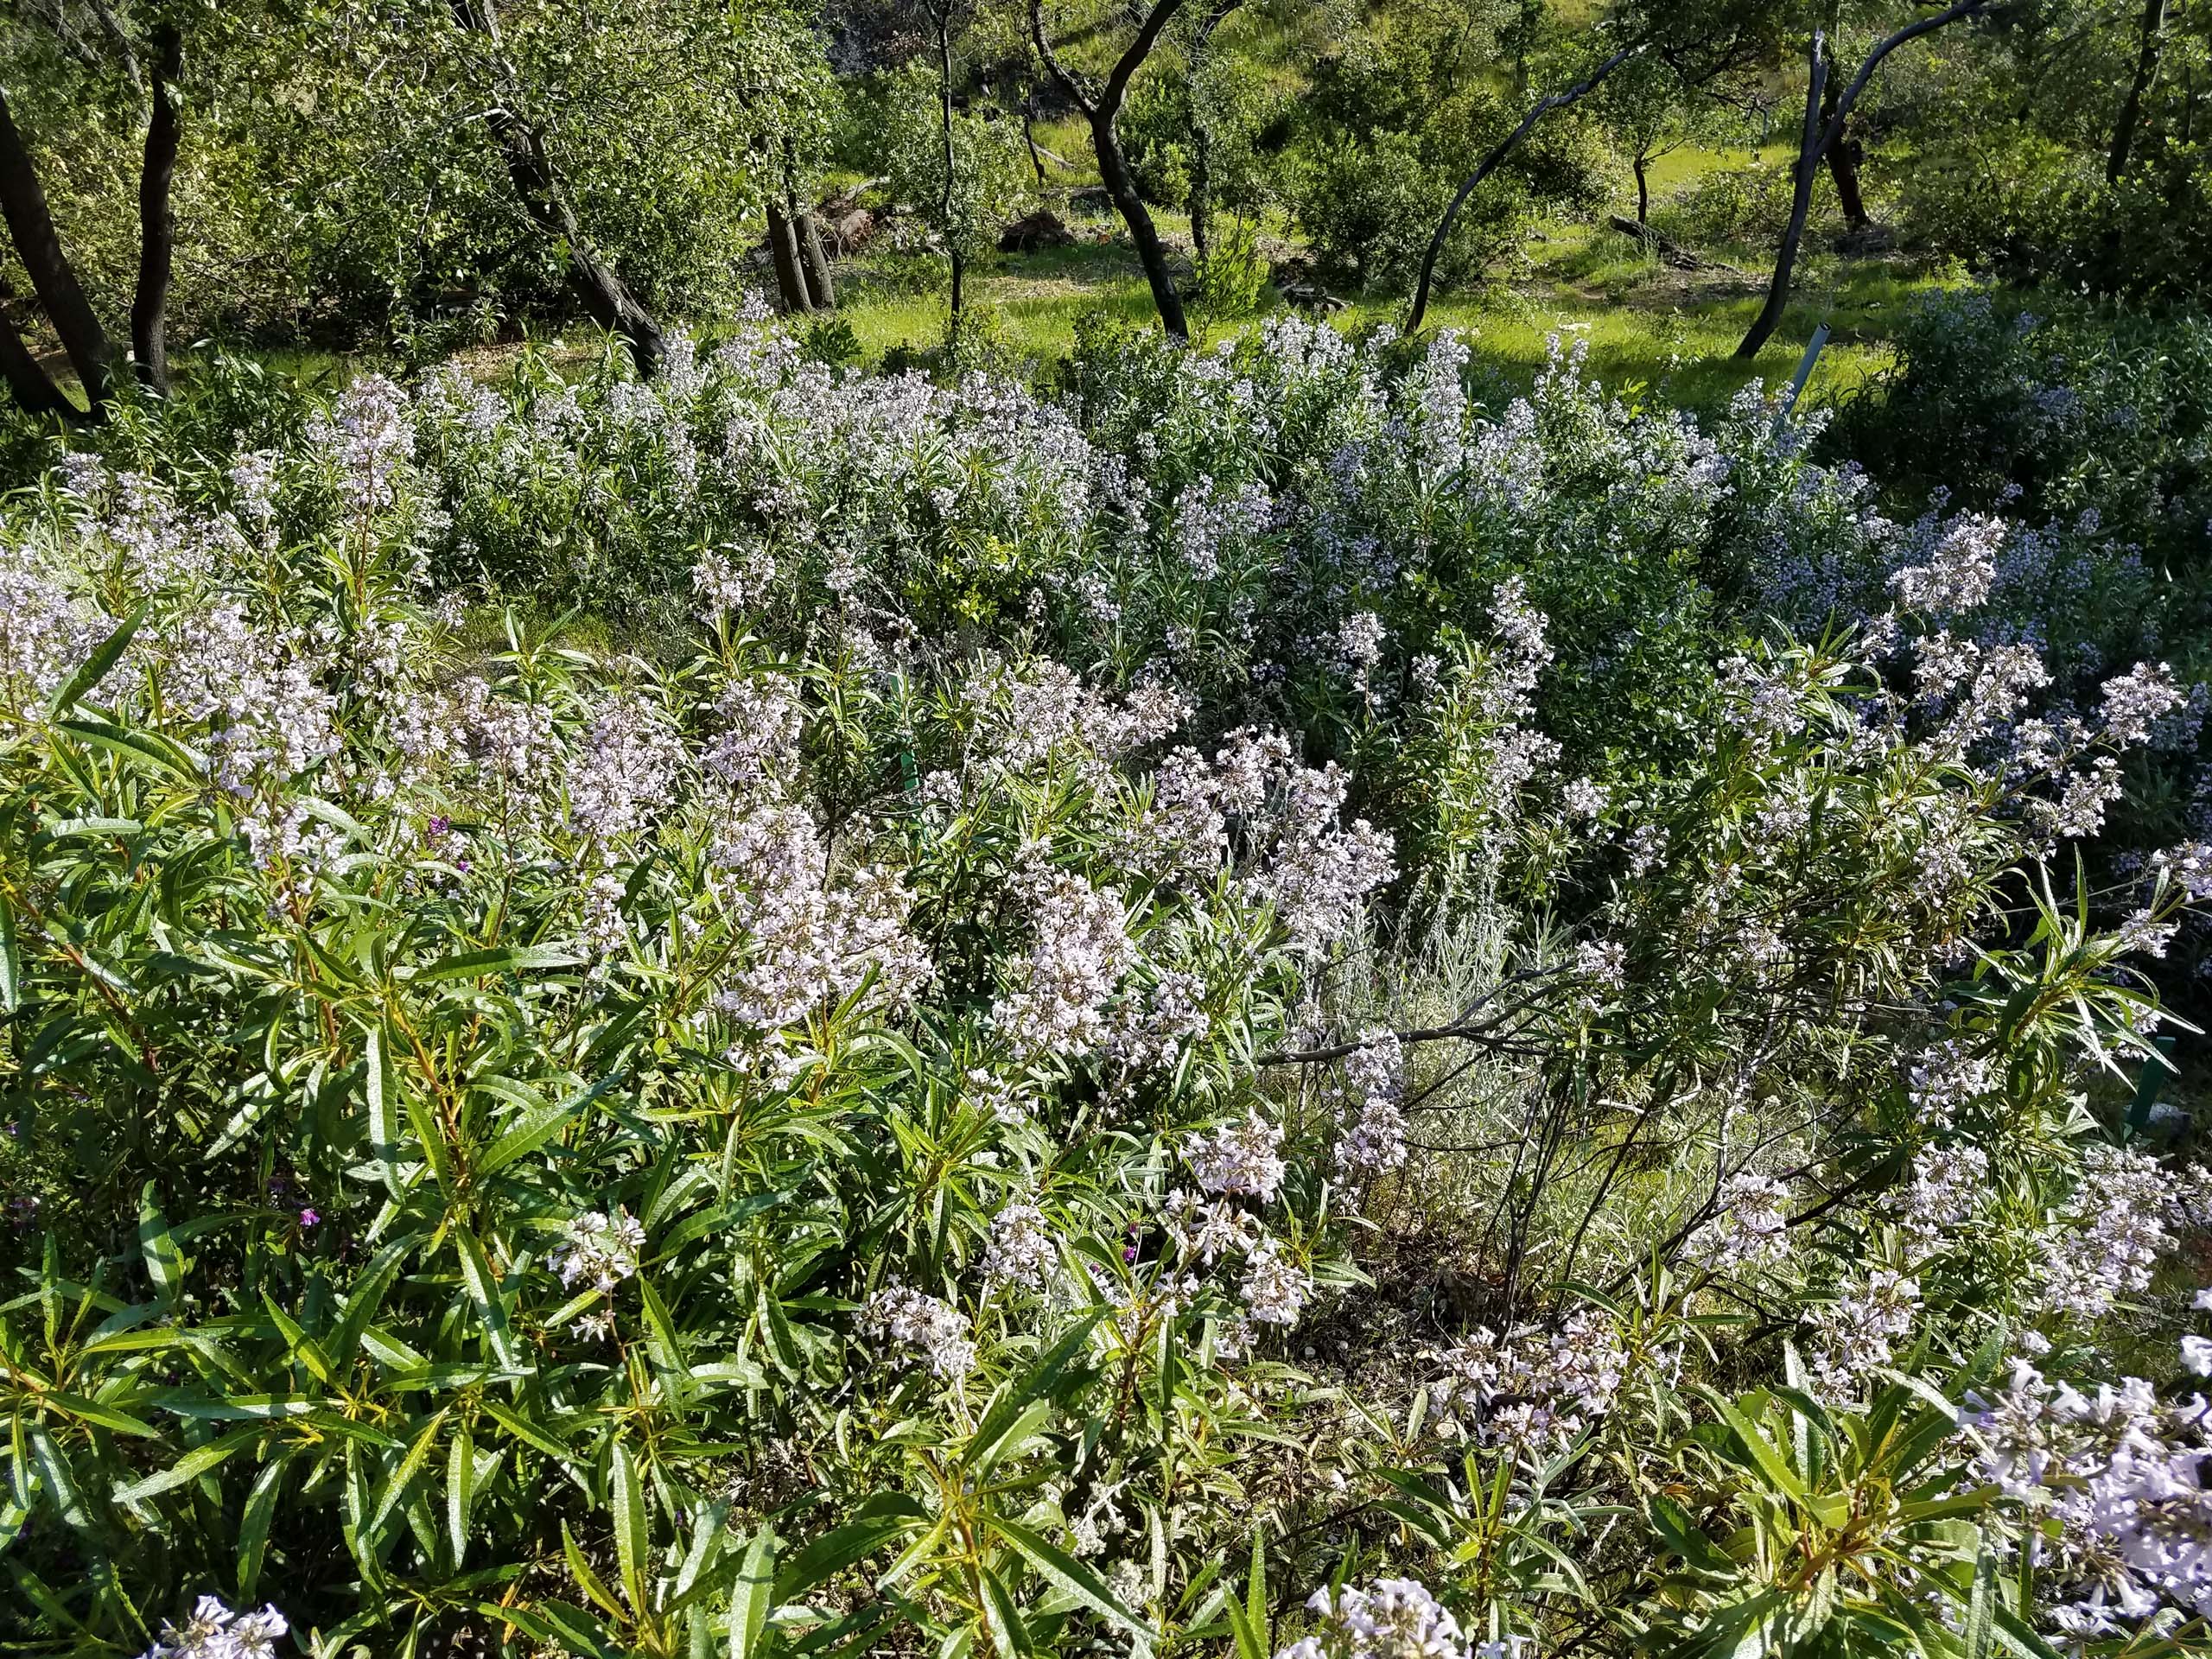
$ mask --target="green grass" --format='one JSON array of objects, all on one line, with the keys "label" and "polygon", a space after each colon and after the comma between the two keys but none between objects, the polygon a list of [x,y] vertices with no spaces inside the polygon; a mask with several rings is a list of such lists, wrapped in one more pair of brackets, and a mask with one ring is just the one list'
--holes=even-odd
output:
[{"label": "green grass", "polygon": [[[1732,355],[1760,304],[1770,250],[1756,244],[1711,251],[1736,270],[1675,270],[1603,224],[1606,210],[1633,211],[1632,186],[1623,178],[1626,195],[1584,222],[1548,226],[1511,276],[1434,300],[1428,321],[1468,334],[1478,358],[1510,390],[1525,390],[1543,365],[1553,334],[1586,347],[1587,370],[1613,389],[1708,413],[1722,406],[1753,377],[1785,382],[1820,323],[1833,330],[1807,394],[1815,404],[1845,397],[1891,362],[1890,334],[1902,306],[1936,280],[1891,260],[1847,260],[1818,251],[1802,261],[1791,304],[1775,338],[1753,364]],[[1078,317],[1099,309],[1141,327],[1156,321],[1152,299],[1119,220],[1101,208],[1076,212],[1061,200],[1060,212],[1079,238],[1074,246],[989,260],[969,276],[968,300],[1010,355],[1045,364],[1071,349]],[[943,261],[885,247],[840,264],[841,319],[852,327],[869,365],[900,350],[927,352],[944,340],[947,320]],[[1747,149],[1685,148],[1661,159],[1654,170],[1655,194],[1663,200],[1716,169],[1747,165]],[[1073,122],[1039,123],[1038,140],[1084,170],[1051,173],[1071,186],[1095,177],[1085,133]],[[324,382],[344,378],[353,362],[327,353],[290,350],[267,354],[270,366]],[[1406,300],[1395,294],[1358,297],[1335,321],[1345,331],[1402,321]],[[462,353],[463,365],[489,379],[511,369],[517,348],[500,345]],[[560,361],[582,359],[588,347],[580,329],[547,334],[536,343]],[[1194,319],[1205,343],[1256,327],[1259,319]],[[1155,219],[1171,245],[1188,248],[1187,219],[1161,209]],[[1264,238],[1279,253],[1296,247],[1290,226],[1270,221]]]},{"label": "green grass", "polygon": [[[1548,226],[1511,276],[1433,302],[1428,321],[1469,334],[1477,354],[1510,385],[1525,388],[1543,365],[1553,334],[1585,343],[1589,371],[1608,384],[1707,412],[1724,404],[1751,378],[1786,381],[1820,324],[1832,331],[1807,392],[1815,403],[1844,398],[1891,362],[1890,338],[1902,306],[1937,279],[1893,259],[1845,259],[1815,250],[1802,259],[1783,324],[1755,363],[1738,360],[1732,353],[1760,307],[1772,250],[1761,242],[1700,251],[1716,264],[1692,273],[1677,270],[1603,224],[1607,212],[1633,213],[1633,183],[1624,170],[1614,200],[1584,221]],[[1049,361],[1070,349],[1077,317],[1097,308],[1140,324],[1155,319],[1150,296],[1117,219],[1067,215],[1083,241],[1072,248],[996,260],[969,278],[969,303],[992,314],[999,337],[1014,354]],[[940,267],[913,256],[880,255],[857,264],[842,310],[872,362],[900,346],[925,349],[943,338],[946,318]],[[1785,162],[1787,145],[1683,147],[1659,159],[1651,170],[1656,207],[1717,171]],[[1065,175],[1071,185],[1093,178],[1086,137],[1073,123],[1039,124],[1039,140],[1084,169]],[[1345,330],[1403,319],[1403,295],[1361,296],[1336,321]],[[1164,238],[1187,249],[1187,220],[1165,210],[1155,214]],[[1192,319],[1208,342],[1256,323]],[[1290,226],[1268,223],[1263,239],[1286,251],[1297,245]]]}]

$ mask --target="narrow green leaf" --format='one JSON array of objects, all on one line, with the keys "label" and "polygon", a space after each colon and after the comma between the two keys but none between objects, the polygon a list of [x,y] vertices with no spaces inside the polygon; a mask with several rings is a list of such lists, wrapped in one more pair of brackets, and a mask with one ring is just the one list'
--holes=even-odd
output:
[{"label": "narrow green leaf", "polygon": [[627,1445],[618,1440],[612,1449],[610,1479],[614,1536],[624,1591],[633,1612],[641,1618],[649,1611],[646,1575],[649,1559],[649,1529],[639,1468]]},{"label": "narrow green leaf", "polygon": [[371,1534],[379,1533],[388,1517],[404,1499],[406,1493],[426,1464],[448,1412],[442,1409],[433,1415],[409,1446],[391,1476],[385,1482],[384,1490],[369,1524]]},{"label": "narrow green leaf", "polygon": [[504,1306],[482,1246],[466,1228],[456,1227],[453,1232],[463,1282],[483,1325],[486,1339],[502,1368],[513,1370],[518,1363]]},{"label": "narrow green leaf", "polygon": [[237,1589],[240,1605],[250,1605],[254,1599],[263,1567],[276,1500],[280,1493],[287,1460],[280,1458],[270,1460],[257,1478],[241,1513],[237,1544],[238,1565]]},{"label": "narrow green leaf", "polygon": [[584,959],[573,947],[561,944],[520,947],[508,947],[469,952],[449,957],[413,973],[413,982],[422,983],[576,965]]},{"label": "narrow green leaf", "polygon": [[775,1578],[776,1541],[772,1531],[764,1524],[753,1535],[740,1568],[733,1591],[729,1614],[728,1659],[756,1659],[770,1608]]},{"label": "narrow green leaf", "polygon": [[137,1503],[198,1478],[248,1445],[259,1441],[265,1430],[257,1424],[234,1431],[188,1452],[170,1466],[115,1492],[116,1502],[125,1503]]},{"label": "narrow green leaf", "polygon": [[397,1201],[404,1197],[398,1166],[397,1090],[382,1029],[372,1026],[365,1035],[365,1074],[370,1145],[390,1195]]},{"label": "narrow green leaf", "polygon": [[82,698],[95,688],[120,659],[142,622],[147,609],[147,601],[143,601],[134,607],[79,668],[56,689],[48,703],[48,716],[60,716],[70,713]]},{"label": "narrow green leaf", "polygon": [[986,1455],[1014,1424],[1030,1402],[1052,1393],[1077,1357],[1085,1351],[1089,1338],[1104,1313],[1096,1308],[1081,1317],[1045,1351],[1014,1385],[992,1403],[969,1442],[964,1456],[971,1464]]},{"label": "narrow green leaf", "polygon": [[465,1560],[474,1485],[474,1463],[472,1440],[466,1423],[457,1426],[449,1443],[446,1500],[446,1522],[454,1570],[458,1572]]},{"label": "narrow green leaf", "polygon": [[156,1198],[156,1184],[149,1179],[143,1186],[138,1220],[138,1234],[141,1253],[159,1300],[165,1306],[173,1305],[180,1294],[185,1272],[182,1255],[159,1207]]},{"label": "narrow green leaf", "polygon": [[1123,1606],[1097,1572],[1028,1529],[1003,1517],[993,1517],[993,1530],[1031,1565],[1046,1581],[1111,1622],[1140,1637],[1155,1642],[1160,1639],[1139,1617]]}]

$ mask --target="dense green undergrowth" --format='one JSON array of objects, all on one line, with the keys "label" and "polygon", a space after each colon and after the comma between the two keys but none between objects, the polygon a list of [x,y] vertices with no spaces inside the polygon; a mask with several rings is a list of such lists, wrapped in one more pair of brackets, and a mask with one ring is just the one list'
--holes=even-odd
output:
[{"label": "dense green undergrowth", "polygon": [[[6,1109],[0,1631],[26,1651],[359,1654],[1422,1653],[2202,1651],[2207,1567],[2196,1282],[2206,1194],[2189,1125],[2128,1103],[2202,942],[2212,864],[2186,795],[2203,701],[2149,626],[2184,600],[2145,562],[2198,436],[2163,413],[2116,448],[2111,410],[2196,395],[2119,338],[2101,359],[1963,304],[1909,340],[1887,393],[1904,454],[1916,418],[1959,428],[1961,497],[1913,517],[1755,390],[1707,422],[1610,396],[1560,345],[1522,397],[1493,388],[1450,333],[1408,342],[1283,321],[1200,353],[1095,329],[1050,386],[833,370],[764,319],[641,385],[621,365],[356,381],[329,397],[232,364],[171,401],[133,405],[9,499],[0,565],[0,998]],[[1953,349],[2012,367],[1963,423]],[[2017,424],[2085,361],[2079,427]]]}]

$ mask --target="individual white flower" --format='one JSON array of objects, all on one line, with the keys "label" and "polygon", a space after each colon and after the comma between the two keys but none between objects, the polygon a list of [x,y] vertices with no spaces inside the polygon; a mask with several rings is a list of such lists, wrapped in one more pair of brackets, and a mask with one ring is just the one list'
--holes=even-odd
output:
[{"label": "individual white flower", "polygon": [[192,1613],[183,1624],[165,1624],[160,1639],[141,1659],[273,1659],[276,1642],[289,1630],[287,1619],[272,1604],[251,1612],[233,1612],[219,1598],[205,1594],[197,1599]]}]

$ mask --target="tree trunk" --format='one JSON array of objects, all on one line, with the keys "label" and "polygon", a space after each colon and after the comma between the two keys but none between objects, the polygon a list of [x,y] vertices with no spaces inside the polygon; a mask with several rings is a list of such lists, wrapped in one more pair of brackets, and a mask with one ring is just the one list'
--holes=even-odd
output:
[{"label": "tree trunk", "polygon": [[771,199],[766,207],[767,230],[772,261],[777,279],[779,300],[785,311],[794,315],[811,309],[810,294],[800,264],[797,237],[791,220],[780,204]]},{"label": "tree trunk", "polygon": [[[1089,99],[1049,46],[1043,22],[1042,0],[1029,0],[1027,10],[1033,41],[1049,73],[1087,118],[1103,185],[1128,227],[1166,334],[1179,344],[1189,341],[1188,326],[1157,229],[1138,193],[1115,132],[1115,123],[1131,79],[1141,67],[1185,0],[1155,0],[1129,45],[1115,64],[1100,94]],[[1230,0],[1218,10],[1224,16],[1236,2]]]},{"label": "tree trunk", "polygon": [[1597,88],[1624,63],[1643,50],[1645,43],[1639,41],[1617,51],[1582,81],[1537,102],[1512,132],[1483,157],[1471,175],[1464,181],[1440,219],[1423,257],[1415,293],[1403,332],[1408,336],[1418,332],[1424,321],[1437,266],[1457,216],[1475,189],[1522,143],[1546,113],[1576,102]]},{"label": "tree trunk", "polygon": [[950,21],[952,0],[938,0],[941,9],[935,12],[939,54],[942,158],[944,176],[940,213],[950,261],[948,344],[958,340],[964,299],[964,257],[963,227],[955,225],[956,168]]},{"label": "tree trunk", "polygon": [[137,377],[149,389],[165,395],[170,384],[165,334],[166,315],[173,263],[174,232],[171,192],[181,135],[175,87],[182,70],[181,31],[172,23],[162,23],[155,30],[150,110],[140,184],[141,251],[131,314],[132,346]]},{"label": "tree trunk", "polygon": [[1177,341],[1187,341],[1190,334],[1183,307],[1175,288],[1164,247],[1148,210],[1142,201],[1114,132],[1114,112],[1106,111],[1092,117],[1090,124],[1094,149],[1106,190],[1128,229],[1166,333]]},{"label": "tree trunk", "polygon": [[1865,206],[1857,168],[1858,154],[1855,141],[1847,137],[1847,124],[1838,117],[1835,105],[1840,89],[1833,78],[1828,79],[1821,118],[1823,131],[1833,124],[1835,136],[1827,143],[1825,157],[1847,229],[1855,232],[1866,230],[1872,221]]},{"label": "tree trunk", "polygon": [[1813,182],[1824,154],[1835,143],[1860,95],[1887,54],[1914,39],[1988,10],[1993,0],[1957,0],[1942,12],[1925,16],[1888,36],[1872,49],[1849,85],[1834,99],[1833,118],[1822,123],[1823,100],[1827,73],[1824,35],[1816,31],[1812,41],[1806,116],[1796,168],[1792,214],[1781,245],[1763,308],[1733,355],[1751,359],[1770,338],[1786,307],[1790,280],[1809,208]]},{"label": "tree trunk", "polygon": [[1648,177],[1648,158],[1640,151],[1635,157],[1632,163],[1637,194],[1637,223],[1640,226],[1648,225],[1649,196]]},{"label": "tree trunk", "polygon": [[1192,127],[1193,142],[1188,202],[1193,253],[1201,263],[1207,257],[1211,211],[1211,139],[1207,119],[1194,108]]},{"label": "tree trunk", "polygon": [[664,338],[655,321],[586,238],[545,145],[543,130],[519,112],[517,79],[505,60],[491,0],[450,0],[452,11],[462,29],[486,41],[503,96],[485,116],[486,128],[500,148],[509,177],[524,212],[537,227],[564,247],[570,285],[594,322],[625,337],[640,377],[652,378],[666,353]]},{"label": "tree trunk", "polygon": [[1025,142],[1040,191],[1048,184],[1043,156],[1033,135],[1034,112],[1034,94],[1025,93],[1021,104],[1022,130]]},{"label": "tree trunk", "polygon": [[2163,51],[2168,0],[2145,0],[2137,66],[2114,130],[2106,169],[2107,183],[2116,185],[2123,176],[2131,158],[2135,132],[2140,122],[2142,102],[2156,77]]},{"label": "tree trunk", "polygon": [[836,309],[836,293],[830,263],[821,233],[817,216],[802,205],[793,222],[802,272],[805,281],[810,302],[814,309],[827,311]]},{"label": "tree trunk", "polygon": [[789,205],[787,213],[794,238],[797,259],[810,309],[826,310],[835,309],[835,293],[829,260],[821,237],[817,218],[798,188],[798,177],[786,145],[785,165],[785,190]]},{"label": "tree trunk", "polygon": [[1829,75],[1823,35],[1815,31],[1808,58],[1808,96],[1799,155],[1794,172],[1792,209],[1770,276],[1766,302],[1733,355],[1744,359],[1753,358],[1772,335],[1785,310],[1794,265],[1810,209],[1814,181],[1821,162],[1823,98]]},{"label": "tree trunk", "polygon": [[0,373],[18,406],[34,416],[54,412],[73,420],[79,413],[27,347],[12,320],[0,315]]},{"label": "tree trunk", "polygon": [[3,92],[0,92],[0,207],[41,306],[55,329],[83,386],[88,406],[96,416],[107,397],[114,349],[86,298],[62,246],[30,156],[14,122]]}]

